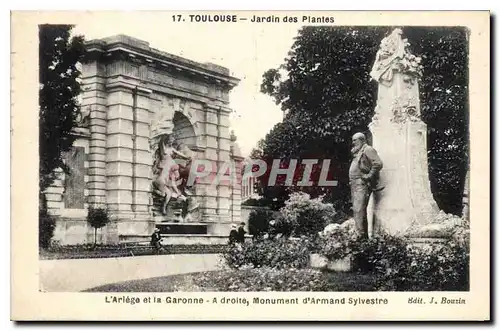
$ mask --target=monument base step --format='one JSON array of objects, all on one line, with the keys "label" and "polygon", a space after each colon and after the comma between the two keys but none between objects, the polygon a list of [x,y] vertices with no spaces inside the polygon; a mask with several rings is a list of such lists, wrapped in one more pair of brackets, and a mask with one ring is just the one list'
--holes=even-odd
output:
[{"label": "monument base step", "polygon": [[156,223],[156,228],[160,230],[160,234],[165,235],[169,234],[176,235],[185,235],[183,234],[189,235],[193,234],[208,235],[208,224],[202,223],[188,223],[166,222],[162,222],[160,223]]},{"label": "monument base step", "polygon": [[212,220],[207,218],[203,218],[202,220],[194,222],[186,222],[188,221],[181,222],[173,220],[169,220],[165,219],[159,220],[156,218],[154,218],[155,223],[155,227],[159,229],[161,234],[201,234],[206,235],[206,234],[222,236],[228,236],[230,232],[231,228],[231,223],[227,222],[222,222],[219,220]]},{"label": "monument base step", "polygon": [[[224,245],[228,243],[228,236],[217,235],[199,234],[162,234],[162,244],[165,245]],[[120,243],[133,243],[148,245],[151,237],[143,235],[120,235]]]}]

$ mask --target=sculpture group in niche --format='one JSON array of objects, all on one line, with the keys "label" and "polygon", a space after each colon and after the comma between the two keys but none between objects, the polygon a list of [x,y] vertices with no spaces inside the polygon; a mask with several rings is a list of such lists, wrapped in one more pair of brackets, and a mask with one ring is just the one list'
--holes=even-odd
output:
[{"label": "sculpture group in niche", "polygon": [[194,196],[194,187],[188,187],[195,184],[188,181],[191,169],[194,152],[181,142],[176,141],[174,131],[175,131],[174,116],[175,112],[185,113],[186,100],[176,98],[170,98],[164,97],[150,124],[151,135],[150,142],[150,147],[153,155],[152,166],[152,172],[153,176],[151,185],[151,189],[153,194],[153,202],[156,207],[162,206],[154,211],[156,215],[160,214],[166,217],[165,221],[186,221],[193,218],[193,214],[198,208],[198,204]]},{"label": "sculpture group in niche", "polygon": [[152,192],[162,200],[161,211],[163,215],[167,215],[169,204],[174,201],[181,204],[180,209],[187,209],[187,213],[186,218],[190,218],[190,214],[199,207],[195,200],[194,195],[188,181],[191,169],[192,157],[192,152],[187,146],[176,143],[173,134],[163,134],[160,138],[154,154]]}]

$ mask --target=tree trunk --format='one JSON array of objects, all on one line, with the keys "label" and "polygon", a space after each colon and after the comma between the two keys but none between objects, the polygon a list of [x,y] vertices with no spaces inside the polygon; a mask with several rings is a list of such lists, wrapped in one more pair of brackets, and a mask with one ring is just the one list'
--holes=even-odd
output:
[{"label": "tree trunk", "polygon": [[469,219],[469,176],[469,170],[468,168],[465,179],[463,195],[462,200],[462,217],[466,219]]},{"label": "tree trunk", "polygon": [[97,228],[95,228],[95,234],[94,247],[96,247],[97,243]]}]

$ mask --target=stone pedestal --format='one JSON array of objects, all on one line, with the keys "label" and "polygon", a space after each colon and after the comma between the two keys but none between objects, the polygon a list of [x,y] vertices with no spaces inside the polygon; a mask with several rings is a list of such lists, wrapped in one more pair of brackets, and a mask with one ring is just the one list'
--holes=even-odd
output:
[{"label": "stone pedestal", "polygon": [[372,122],[369,126],[373,137],[373,146],[377,151],[384,164],[380,174],[380,181],[384,189],[373,194],[371,198],[369,214],[372,218],[373,231],[383,230],[393,235],[403,235],[434,221],[439,211],[438,207],[431,193],[428,171],[427,150],[427,130],[426,125],[420,118],[420,110],[418,80],[420,75],[420,59],[412,55],[406,50],[407,42],[401,38],[402,31],[396,28],[392,34],[382,40],[371,75],[378,83],[378,93],[377,104]]},{"label": "stone pedestal", "polygon": [[432,196],[428,174],[427,150],[426,141],[426,125],[421,121],[408,121],[404,123],[379,122],[371,126],[373,137],[373,146],[378,152],[384,164],[380,174],[380,181],[384,189],[373,193],[371,205],[373,209],[373,218],[372,222],[374,232],[381,229],[391,234],[404,234],[412,228],[421,226],[431,222],[439,210]]}]

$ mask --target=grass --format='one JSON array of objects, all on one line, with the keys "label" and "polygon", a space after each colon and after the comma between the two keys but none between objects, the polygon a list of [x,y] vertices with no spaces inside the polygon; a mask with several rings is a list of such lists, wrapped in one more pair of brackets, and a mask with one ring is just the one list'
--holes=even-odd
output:
[{"label": "grass", "polygon": [[105,285],[84,291],[87,292],[202,292],[231,291],[330,291],[334,292],[351,291],[374,291],[375,276],[350,272],[322,272],[309,269],[291,270],[277,270],[251,269],[249,270],[226,270],[186,274],[137,280]]},{"label": "grass", "polygon": [[[40,260],[65,259],[79,259],[102,258],[110,258],[136,256],[155,255],[156,253],[152,247],[148,246],[139,247],[113,246],[98,246],[94,248],[87,245],[83,246],[67,246],[55,247],[47,249],[40,249],[39,256]],[[198,254],[202,253],[207,254],[214,254],[221,253],[226,245],[165,245],[163,250],[159,255],[180,254]]]}]

